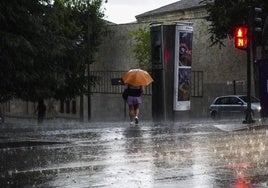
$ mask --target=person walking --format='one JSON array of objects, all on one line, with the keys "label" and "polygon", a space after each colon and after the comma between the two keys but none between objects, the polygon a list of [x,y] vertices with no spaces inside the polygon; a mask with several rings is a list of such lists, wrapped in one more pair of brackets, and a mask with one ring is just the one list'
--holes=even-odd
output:
[{"label": "person walking", "polygon": [[43,99],[39,100],[36,110],[38,117],[38,123],[43,123],[44,117],[45,117],[46,109],[46,105],[45,105],[43,100],[41,100]]},{"label": "person walking", "polygon": [[126,101],[128,105],[129,109],[129,113],[130,123],[132,125],[134,125],[134,122],[137,126],[139,122],[139,109],[140,105],[142,102],[141,96],[144,90],[144,87],[142,86],[135,86],[128,84],[126,84],[124,89],[127,90],[128,90],[128,96]]},{"label": "person walking", "polygon": [[[147,71],[140,69],[130,69],[129,71],[122,75],[122,79],[125,84],[125,89],[122,96],[127,103],[129,107],[129,115],[131,123],[132,126],[135,123],[132,121],[135,121],[136,126],[139,122],[139,107],[142,102],[141,97],[141,96],[144,91],[144,86],[146,86],[150,84],[153,80],[149,73]],[[125,99],[125,93],[127,93],[127,99]]]}]

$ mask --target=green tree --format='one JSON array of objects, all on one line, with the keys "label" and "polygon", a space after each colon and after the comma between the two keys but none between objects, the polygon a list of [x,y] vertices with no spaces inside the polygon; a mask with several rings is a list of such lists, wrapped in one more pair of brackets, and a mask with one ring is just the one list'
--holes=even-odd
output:
[{"label": "green tree", "polygon": [[209,30],[211,42],[212,45],[218,44],[219,46],[223,45],[223,40],[227,38],[228,37],[232,37],[234,32],[234,30],[237,25],[246,24],[248,11],[247,10],[248,6],[257,7],[258,7],[262,8],[264,12],[268,12],[268,5],[267,0],[213,0],[215,1],[207,0],[203,0],[199,3],[205,3],[208,14],[207,20],[210,21],[210,26]]},{"label": "green tree", "polygon": [[151,72],[151,48],[150,31],[148,27],[140,27],[139,29],[131,32],[130,34],[132,38],[133,38],[135,42],[133,45],[133,50],[134,56],[137,60],[140,68],[149,71],[147,72]]},{"label": "green tree", "polygon": [[47,0],[19,0],[4,0],[0,2],[0,21],[1,25],[0,32],[1,36],[0,53],[0,67],[1,71],[0,78],[0,102],[6,101],[12,97],[16,97],[26,100],[35,101],[41,98],[52,98],[61,99],[72,98],[85,92],[86,77],[84,75],[86,64],[97,49],[104,26],[103,15],[101,8],[102,0],[93,0],[89,1],[77,0],[57,0],[53,1]]}]

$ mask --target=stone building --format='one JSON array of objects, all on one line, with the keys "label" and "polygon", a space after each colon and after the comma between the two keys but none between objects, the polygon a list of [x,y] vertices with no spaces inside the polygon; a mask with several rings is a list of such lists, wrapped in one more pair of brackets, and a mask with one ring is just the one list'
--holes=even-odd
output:
[{"label": "stone building", "polygon": [[[238,94],[245,94],[246,90],[246,53],[242,51],[235,49],[233,44],[233,40],[227,38],[224,42],[225,47],[219,48],[219,46],[210,46],[210,36],[208,32],[209,24],[206,19],[207,13],[203,4],[199,4],[200,0],[182,0],[174,3],[136,16],[137,22],[133,23],[117,25],[110,25],[109,28],[111,30],[105,38],[100,51],[97,57],[98,62],[92,66],[92,70],[105,70],[109,71],[122,70],[127,70],[132,67],[135,67],[136,61],[131,50],[131,45],[133,42],[129,36],[129,32],[140,27],[150,27],[150,24],[155,22],[168,24],[177,21],[184,21],[193,23],[193,28],[192,71],[198,71],[202,72],[202,89],[201,87],[202,93],[196,96],[192,92],[191,103],[191,111],[181,114],[177,114],[175,119],[181,119],[184,117],[209,117],[208,107],[211,102],[216,96],[221,95],[233,94],[234,92]],[[146,103],[150,107],[142,105],[142,114],[151,114],[151,99],[149,95]],[[107,105],[116,106],[118,96],[113,96],[117,99],[112,99],[108,102],[104,104]],[[93,94],[93,100],[97,102],[102,97],[95,94]],[[122,109],[117,109],[118,111],[122,111]]]},{"label": "stone building", "polygon": [[[101,45],[98,53],[95,57],[95,63],[90,66],[90,72],[93,77],[97,79],[96,84],[92,87],[90,95],[90,115],[92,121],[114,121],[127,119],[127,109],[121,97],[122,85],[113,84],[111,80],[117,80],[123,72],[131,68],[138,67],[137,62],[132,51],[133,40],[130,36],[130,32],[136,30],[140,27],[150,27],[150,24],[155,22],[170,23],[177,21],[184,21],[193,23],[192,71],[197,71],[202,72],[202,80],[199,80],[201,93],[198,95],[192,95],[191,100],[191,110],[183,114],[177,114],[176,119],[203,117],[209,117],[208,107],[215,96],[231,94],[235,92],[238,94],[244,94],[246,90],[246,56],[245,52],[234,49],[233,40],[227,38],[224,42],[225,47],[220,48],[217,46],[210,46],[210,36],[208,32],[209,24],[206,19],[207,13],[203,4],[199,4],[200,0],[182,0],[136,16],[137,22],[125,24],[109,24],[108,29]],[[87,96],[82,99],[83,105],[80,105],[80,97],[73,102],[66,104],[55,103],[55,108],[57,112],[57,116],[79,118],[81,113],[87,116]],[[141,107],[141,119],[151,120],[152,114],[151,94],[149,90],[143,98],[143,103]],[[104,74],[110,74],[104,80]],[[69,110],[70,108],[75,109],[75,113]],[[234,82],[236,87],[234,92]],[[10,114],[13,114],[11,109]]]}]

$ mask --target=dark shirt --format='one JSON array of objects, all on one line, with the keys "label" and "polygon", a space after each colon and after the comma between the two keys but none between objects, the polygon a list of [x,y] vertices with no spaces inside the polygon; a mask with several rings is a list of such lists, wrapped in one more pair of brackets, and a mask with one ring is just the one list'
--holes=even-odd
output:
[{"label": "dark shirt", "polygon": [[135,88],[131,86],[128,85],[127,87],[128,91],[128,96],[139,97],[140,97],[143,91],[143,87],[141,86],[137,88]]}]

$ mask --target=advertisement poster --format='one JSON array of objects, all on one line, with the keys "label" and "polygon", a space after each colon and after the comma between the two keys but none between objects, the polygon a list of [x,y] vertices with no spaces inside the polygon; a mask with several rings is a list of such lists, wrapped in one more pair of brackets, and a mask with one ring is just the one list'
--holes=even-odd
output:
[{"label": "advertisement poster", "polygon": [[192,44],[193,28],[190,26],[177,26],[176,41],[176,54],[175,58],[176,58],[175,62],[174,89],[174,110],[177,111],[181,111],[190,110],[190,106],[191,86],[191,76],[192,54]]}]

